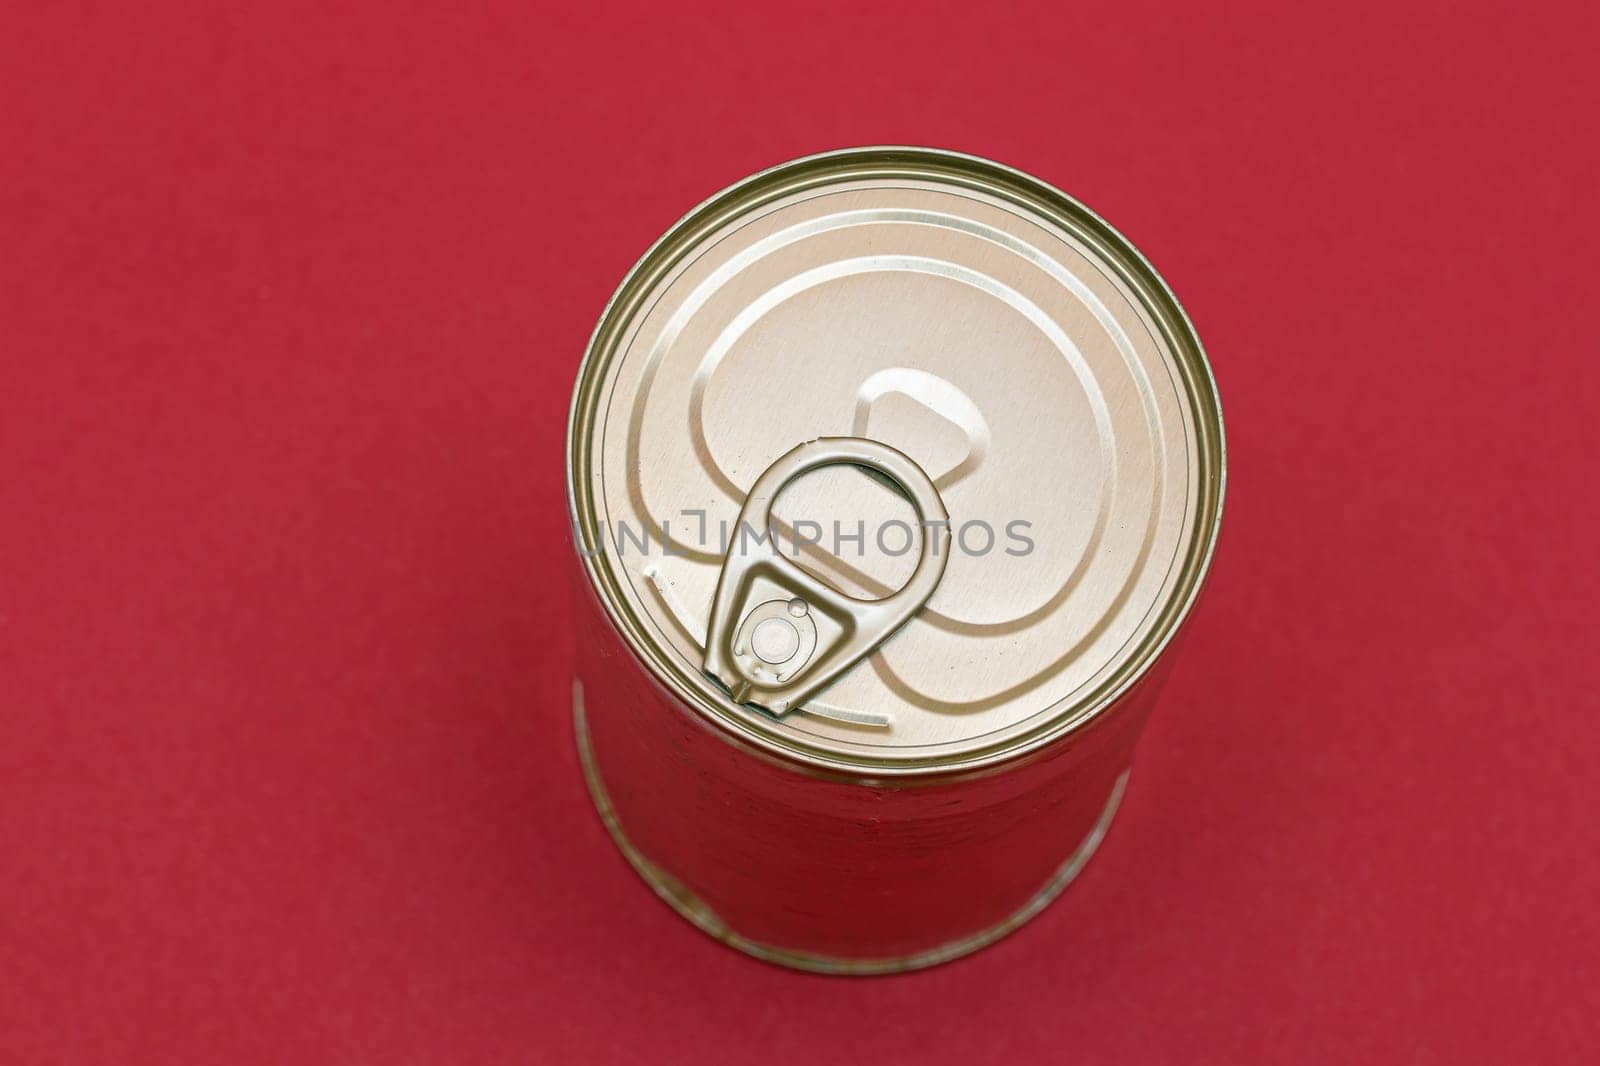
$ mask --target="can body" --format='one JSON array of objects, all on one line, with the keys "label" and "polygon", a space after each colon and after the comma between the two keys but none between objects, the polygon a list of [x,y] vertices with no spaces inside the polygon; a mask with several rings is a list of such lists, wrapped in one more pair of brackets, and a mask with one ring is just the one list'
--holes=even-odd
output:
[{"label": "can body", "polygon": [[826,973],[882,973],[928,966],[982,947],[1038,913],[1089,860],[1119,804],[1138,736],[1168,671],[1177,634],[1198,594],[1219,530],[1225,468],[1220,407],[1199,339],[1169,290],[1137,251],[1089,209],[1037,179],[983,159],[927,149],[867,147],[794,160],[731,186],[684,217],[643,255],[600,317],[574,391],[567,455],[578,638],[573,700],[577,741],[594,803],[625,856],[661,897],[707,933],[765,960]]},{"label": "can body", "polygon": [[580,573],[573,594],[579,620],[574,705],[575,728],[588,786],[609,831],[639,874],[679,913],[725,943],[768,961],[817,972],[871,974],[916,969],[960,956],[1002,937],[1038,912],[1069,883],[1097,847],[1121,798],[1136,741],[1167,671],[1166,658],[1091,726],[1021,759],[981,770],[912,780],[825,774],[753,749],[713,726],[654,680],[625,645]]}]

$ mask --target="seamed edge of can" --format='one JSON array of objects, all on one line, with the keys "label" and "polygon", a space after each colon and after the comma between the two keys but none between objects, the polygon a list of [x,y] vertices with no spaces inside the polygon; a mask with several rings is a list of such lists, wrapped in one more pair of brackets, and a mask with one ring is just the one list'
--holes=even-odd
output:
[{"label": "seamed edge of can", "polygon": [[617,592],[614,576],[596,562],[601,556],[578,553],[591,591],[628,648],[650,675],[726,739],[752,746],[796,769],[859,779],[943,777],[951,773],[994,769],[1087,728],[1143,678],[1176,637],[1197,601],[1214,557],[1226,493],[1226,445],[1221,405],[1213,372],[1194,326],[1174,293],[1135,245],[1085,204],[1034,176],[992,160],[949,150],[908,146],[868,146],[835,150],[794,159],[756,173],[711,195],[668,228],[629,270],[601,312],[578,369],[569,410],[566,450],[567,497],[572,534],[588,543],[601,543],[594,524],[588,444],[597,397],[619,328],[630,320],[640,296],[695,246],[698,235],[755,206],[802,189],[848,178],[895,176],[950,180],[1040,213],[1092,248],[1099,262],[1129,288],[1174,351],[1194,413],[1202,479],[1208,489],[1198,506],[1195,536],[1183,562],[1179,590],[1163,608],[1161,622],[1139,648],[1093,693],[1069,706],[1051,709],[1040,727],[1000,744],[952,759],[897,762],[864,758],[846,759],[758,729],[733,708],[704,698],[653,643]]}]

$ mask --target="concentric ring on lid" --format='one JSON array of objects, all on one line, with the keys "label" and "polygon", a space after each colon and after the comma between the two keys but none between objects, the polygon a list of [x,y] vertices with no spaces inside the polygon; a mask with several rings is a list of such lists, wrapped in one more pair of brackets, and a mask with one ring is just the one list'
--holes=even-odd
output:
[{"label": "concentric ring on lid", "polygon": [[[569,493],[588,572],[606,609],[650,671],[714,723],[769,750],[819,766],[884,773],[947,771],[1015,756],[1090,720],[1147,670],[1192,605],[1214,547],[1223,497],[1224,457],[1219,400],[1199,342],[1176,300],[1131,245],[1090,211],[1041,182],[994,163],[942,151],[895,148],[846,150],[796,161],[759,174],[715,196],[674,226],[635,266],[602,316],[579,374],[569,435]],[[951,516],[951,554],[942,581],[923,610],[863,662],[803,707],[780,718],[736,703],[700,670],[711,598],[748,489],[778,456],[817,436],[866,436],[906,453],[931,476]],[[921,547],[903,499],[879,480],[842,468],[810,475],[780,496],[770,536],[809,572],[853,596],[885,597],[903,582]],[[788,648],[774,627],[764,651]]]}]

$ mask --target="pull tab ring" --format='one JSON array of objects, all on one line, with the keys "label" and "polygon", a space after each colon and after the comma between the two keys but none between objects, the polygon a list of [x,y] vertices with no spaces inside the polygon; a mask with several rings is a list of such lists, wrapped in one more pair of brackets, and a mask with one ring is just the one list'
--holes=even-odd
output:
[{"label": "pull tab ring", "polygon": [[[734,701],[753,705],[780,716],[797,707],[845,673],[887,639],[927,602],[942,578],[948,561],[949,515],[930,477],[906,454],[877,441],[853,437],[824,437],[799,445],[772,464],[755,482],[741,511],[738,532],[724,562],[713,601],[703,665],[704,672],[728,690]],[[823,583],[779,553],[768,531],[773,502],[788,484],[806,474],[833,465],[855,465],[887,477],[914,506],[923,532],[922,552],[912,576],[901,589],[880,600],[857,599]],[[764,534],[746,545],[745,529],[754,529]]]}]

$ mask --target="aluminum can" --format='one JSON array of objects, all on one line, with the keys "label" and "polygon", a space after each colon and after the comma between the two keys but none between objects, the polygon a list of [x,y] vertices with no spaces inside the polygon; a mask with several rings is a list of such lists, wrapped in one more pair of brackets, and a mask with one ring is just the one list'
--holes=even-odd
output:
[{"label": "aluminum can", "polygon": [[1225,479],[1223,428],[1215,384],[1195,331],[1166,285],[1128,241],[1081,204],[1033,177],[971,155],[889,146],[846,150],[795,160],[740,181],[689,212],[644,254],[604,310],[580,369],[572,403],[567,453],[578,636],[573,701],[577,741],[593,801],[623,854],[658,895],[707,934],[768,961],[814,971],[862,974],[914,969],[971,952],[1023,924],[1068,885],[1101,841],[1126,786],[1133,750],[1207,570],[1219,530]]}]

